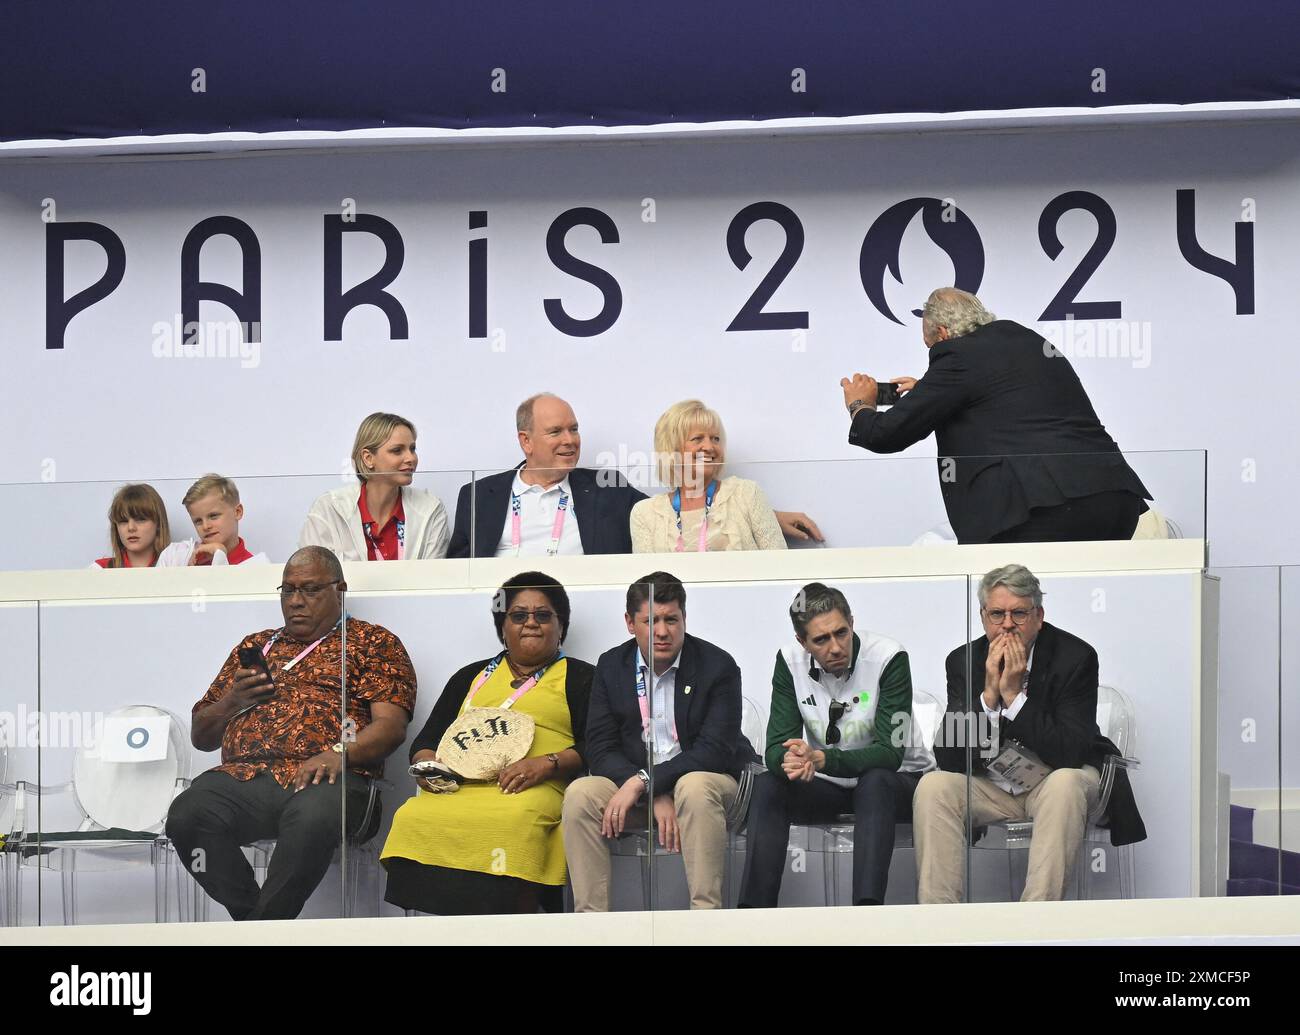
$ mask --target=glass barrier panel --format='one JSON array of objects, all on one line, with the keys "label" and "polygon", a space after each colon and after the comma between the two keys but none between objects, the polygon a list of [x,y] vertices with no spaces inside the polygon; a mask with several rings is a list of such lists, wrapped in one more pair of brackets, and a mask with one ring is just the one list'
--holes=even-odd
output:
[{"label": "glass barrier panel", "polygon": [[[41,708],[51,730],[63,731],[41,754],[41,804],[38,849],[23,864],[40,868],[41,923],[110,923],[341,915],[340,882],[326,873],[339,848],[328,819],[323,840],[319,824],[303,823],[309,843],[275,857],[288,810],[300,810],[306,802],[292,790],[308,725],[303,719],[329,700],[338,677],[305,664],[295,667],[295,686],[281,678],[270,686],[247,676],[267,660],[273,680],[281,676],[282,654],[293,646],[282,634],[264,655],[261,650],[285,624],[277,595],[223,593],[213,577],[210,588],[172,597],[46,600],[41,605]],[[322,676],[314,710],[306,683]],[[93,578],[136,579],[140,576],[111,573]],[[177,584],[191,573],[161,573]]]},{"label": "glass barrier panel", "polygon": [[[648,822],[624,816],[624,838],[602,837],[602,822],[614,788],[607,774],[627,780],[617,756],[630,750],[607,720],[616,740],[603,744],[599,761],[587,746],[587,710],[594,708],[592,666],[613,646],[631,643],[623,617],[628,586],[585,586],[572,592],[520,560],[517,569],[496,585],[452,592],[368,590],[348,593],[349,626],[388,631],[400,643],[420,681],[401,743],[388,754],[381,791],[384,804],[373,840],[348,846],[358,886],[357,913],[376,905],[379,915],[475,915],[582,909],[642,909],[647,880],[642,876]],[[618,718],[638,716],[630,653]],[[355,695],[365,680],[350,670],[349,685]],[[356,744],[366,743],[368,726],[359,728]],[[609,694],[596,688],[594,696],[607,703]]]},{"label": "glass barrier panel", "polygon": [[966,579],[955,576],[928,578],[841,578],[816,582],[692,587],[700,599],[696,610],[717,629],[730,631],[725,642],[745,672],[745,741],[757,742],[761,761],[750,788],[746,824],[737,837],[744,864],[736,899],[747,907],[916,903],[918,879],[913,801],[921,781],[936,769],[936,738],[947,706],[945,658],[964,641]]},{"label": "glass barrier panel", "polygon": [[1291,734],[1300,729],[1300,643],[1300,567],[1286,566],[1281,569],[1281,688],[1279,714],[1279,729],[1286,732],[1279,739],[1280,747],[1279,846],[1279,892],[1286,894],[1300,894],[1300,750]]},{"label": "glass barrier panel", "polygon": [[1287,704],[1285,690],[1292,651],[1286,633],[1288,619],[1294,624],[1288,569],[1264,566],[1211,568],[1210,573],[1219,583],[1221,626],[1218,661],[1220,692],[1218,719],[1220,780],[1224,790],[1219,851],[1226,851],[1226,870],[1221,876],[1220,895],[1245,896],[1276,894],[1280,891],[1287,780],[1283,771]]},{"label": "glass barrier panel", "polygon": [[1203,616],[1204,578],[1199,571],[1056,572],[1016,565],[972,576],[970,669],[972,684],[982,690],[972,709],[990,732],[992,744],[969,780],[970,853],[965,898],[974,901],[1195,896],[1201,893],[1204,841],[1215,837],[1213,804],[1217,790],[1213,725],[1199,722],[1203,707],[1213,714],[1215,685],[1202,671]]},{"label": "glass barrier panel", "polygon": [[[230,476],[238,495],[238,504],[222,501],[219,488],[203,494],[203,471],[183,478],[154,479],[148,482],[167,517],[169,544],[180,544],[158,559],[161,565],[185,565],[195,549],[217,540],[258,562],[265,559],[282,564],[296,550],[306,529],[311,541],[332,547],[343,561],[365,559],[367,544],[358,508],[360,482],[350,470],[344,473],[282,476]],[[59,514],[59,521],[39,536],[14,538],[0,545],[0,571],[78,569],[112,554],[108,515],[114,499],[127,483],[120,481],[55,482],[0,484],[0,501],[15,514]],[[404,493],[403,555],[409,559],[444,557],[450,545],[459,489],[472,480],[469,471],[418,471]],[[151,512],[159,507],[148,490],[136,490],[121,505]],[[147,564],[150,544],[136,529],[140,565]],[[201,495],[187,506],[182,502],[197,484]]]},{"label": "glass barrier panel", "polygon": [[39,698],[39,604],[32,599],[0,602],[0,836],[4,842],[0,852],[0,926],[33,926],[40,921],[35,881],[27,881],[28,896],[23,896],[22,850],[31,829],[33,838],[38,830],[37,809],[39,799],[30,789],[40,784],[38,763],[43,731]]}]

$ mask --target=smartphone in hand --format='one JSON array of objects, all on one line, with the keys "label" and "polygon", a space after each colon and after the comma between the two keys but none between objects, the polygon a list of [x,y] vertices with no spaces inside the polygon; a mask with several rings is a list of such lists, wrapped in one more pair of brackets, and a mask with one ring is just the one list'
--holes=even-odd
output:
[{"label": "smartphone in hand", "polygon": [[242,668],[253,670],[260,670],[265,673],[269,681],[274,685],[274,681],[265,657],[257,647],[241,647],[238,653],[239,662]]},{"label": "smartphone in hand", "polygon": [[899,385],[884,381],[877,381],[877,395],[876,406],[882,406],[895,405],[899,400]]}]

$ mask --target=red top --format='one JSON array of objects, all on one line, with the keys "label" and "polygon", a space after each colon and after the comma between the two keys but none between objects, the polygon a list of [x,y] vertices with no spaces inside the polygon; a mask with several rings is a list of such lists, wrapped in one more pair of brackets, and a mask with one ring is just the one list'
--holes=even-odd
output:
[{"label": "red top", "polygon": [[[246,548],[244,541],[241,536],[234,548],[226,553],[228,563],[232,565],[239,564],[251,558],[253,554]],[[195,566],[207,566],[212,564],[212,553],[204,554],[195,562]]]},{"label": "red top", "polygon": [[376,544],[383,560],[398,560],[398,539],[397,526],[398,522],[405,523],[405,518],[400,491],[396,505],[386,524],[377,533],[374,527],[375,521],[369,511],[367,503],[367,486],[363,485],[359,496],[358,505],[362,525],[367,543],[367,559],[371,561],[379,559],[376,555]]},{"label": "red top", "polygon": [[[110,557],[96,559],[94,563],[102,568],[109,568],[112,560]],[[124,562],[123,567],[128,568],[134,567],[131,562],[129,554],[124,554],[123,559]],[[151,559],[149,567],[155,566],[157,559],[156,552]]]}]

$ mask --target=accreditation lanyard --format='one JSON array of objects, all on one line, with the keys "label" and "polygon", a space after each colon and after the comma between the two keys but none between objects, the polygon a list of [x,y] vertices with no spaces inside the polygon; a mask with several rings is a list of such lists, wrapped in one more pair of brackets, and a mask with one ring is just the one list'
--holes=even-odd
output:
[{"label": "accreditation lanyard", "polygon": [[[554,659],[533,673],[498,707],[508,710],[525,694],[538,684],[548,670],[564,657],[563,651],[559,651]],[[504,650],[490,661],[473,684],[462,711],[469,710],[479,690],[487,681],[505,658]]]},{"label": "accreditation lanyard", "polygon": [[[642,726],[643,735],[648,733],[650,725],[650,713],[646,675],[647,667],[642,665],[638,667],[636,687],[638,703]],[[675,718],[670,731],[673,742],[679,741]]]},{"label": "accreditation lanyard", "polygon": [[[386,560],[376,536],[375,521],[363,522],[363,530],[369,545],[374,552],[376,560]],[[403,519],[396,519],[397,552],[395,560],[404,560],[404,529],[405,523]]]},{"label": "accreditation lanyard", "polygon": [[[565,490],[561,490],[553,525],[550,544],[547,550],[547,556],[555,556],[558,552],[569,502],[569,495]],[[520,554],[522,536],[521,529],[521,497],[512,491],[511,498],[511,543],[515,557]]]},{"label": "accreditation lanyard", "polygon": [[[701,553],[707,552],[707,536],[709,516],[718,485],[717,481],[711,481],[706,489],[705,498],[705,508],[700,527],[697,546],[697,551]],[[681,492],[678,488],[672,495],[671,501],[675,514],[678,535],[674,552],[683,552],[685,547],[681,514]]]},{"label": "accreditation lanyard", "polygon": [[[336,630],[340,628],[343,620],[342,617],[339,622],[326,633],[304,649],[290,661],[281,667],[281,671],[289,671],[300,661],[315,649]],[[268,654],[271,648],[282,635],[283,629],[276,631],[262,649],[262,653],[265,658]]]}]

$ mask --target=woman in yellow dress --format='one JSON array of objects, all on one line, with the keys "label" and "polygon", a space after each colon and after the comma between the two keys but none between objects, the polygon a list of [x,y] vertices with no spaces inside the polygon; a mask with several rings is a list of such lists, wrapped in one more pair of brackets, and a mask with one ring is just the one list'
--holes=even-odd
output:
[{"label": "woman in yellow dress", "polygon": [[561,648],[570,624],[570,603],[561,583],[539,572],[525,572],[506,581],[494,597],[493,619],[504,650],[494,658],[476,661],[453,674],[411,749],[410,761],[438,760],[436,750],[447,728],[469,707],[507,707],[533,717],[537,729],[526,757],[504,768],[495,782],[465,782],[455,793],[418,793],[398,809],[381,857],[388,872],[386,900],[399,907],[444,915],[534,912],[540,907],[557,910],[566,875],[560,820],[565,786],[584,770],[583,746],[593,667],[586,662],[564,656]]}]

